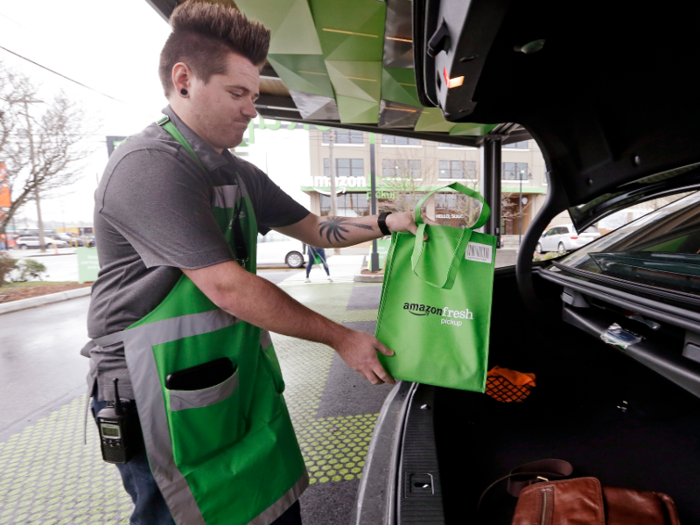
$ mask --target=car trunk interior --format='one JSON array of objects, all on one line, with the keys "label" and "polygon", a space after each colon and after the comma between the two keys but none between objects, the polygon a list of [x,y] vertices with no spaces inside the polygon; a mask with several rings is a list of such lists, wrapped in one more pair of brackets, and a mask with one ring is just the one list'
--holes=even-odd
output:
[{"label": "car trunk interior", "polygon": [[[700,523],[700,403],[699,399],[603,342],[562,321],[559,304],[559,314],[538,318],[526,310],[518,295],[514,272],[510,268],[497,271],[494,292],[489,367],[498,366],[537,374],[537,385],[527,399],[520,403],[500,403],[483,394],[440,388],[435,393],[435,430],[446,523],[475,523],[477,501],[486,487],[519,465],[540,459],[559,458],[574,464],[574,476],[597,476],[603,486],[614,486],[667,493],[675,501],[682,523]],[[517,500],[508,494],[505,481],[488,493],[481,507],[479,524],[510,524]],[[548,294],[554,299],[561,290],[552,284]]]}]

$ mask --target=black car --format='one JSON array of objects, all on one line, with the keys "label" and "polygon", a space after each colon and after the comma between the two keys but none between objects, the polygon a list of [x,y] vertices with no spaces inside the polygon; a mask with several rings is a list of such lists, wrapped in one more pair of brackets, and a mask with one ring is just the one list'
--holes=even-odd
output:
[{"label": "black car", "polygon": [[[485,123],[514,122],[524,126],[540,146],[548,168],[549,198],[526,232],[516,266],[496,270],[489,364],[537,374],[537,386],[523,403],[500,403],[482,394],[403,382],[392,391],[380,414],[363,475],[352,524],[510,524],[517,500],[498,486],[485,497],[477,516],[477,503],[484,489],[519,465],[549,457],[572,462],[575,476],[595,476],[604,485],[666,493],[674,500],[682,523],[700,523],[700,290],[700,103],[692,66],[695,44],[694,22],[680,5],[599,2],[413,0],[413,45],[418,90],[423,105],[440,107],[447,120]],[[578,232],[615,212],[648,205],[654,211],[567,255],[551,261],[531,262],[538,240],[554,216],[567,209]]]},{"label": "black car", "polygon": [[[670,3],[534,0],[419,0],[282,2],[236,1],[241,10],[272,27],[277,49],[264,69],[256,110],[262,117],[482,148],[484,193],[492,211],[485,233],[501,236],[501,145],[533,138],[541,149],[548,172],[548,200],[527,227],[515,266],[496,270],[488,368],[496,365],[536,375],[537,386],[523,403],[499,403],[482,394],[403,382],[391,392],[380,414],[363,471],[352,522],[361,525],[434,524],[510,524],[516,502],[500,485],[488,493],[477,516],[477,502],[486,487],[518,465],[550,457],[572,462],[575,476],[596,476],[603,485],[661,492],[673,497],[683,524],[700,523],[700,312],[698,278],[700,161],[700,98],[695,77],[697,23],[688,3]],[[533,264],[537,241],[555,216],[566,210],[579,233],[616,212],[676,197],[681,198],[569,254]],[[179,1],[148,0],[166,20]],[[417,86],[417,99],[404,90]],[[433,118],[441,111],[448,123]]]}]

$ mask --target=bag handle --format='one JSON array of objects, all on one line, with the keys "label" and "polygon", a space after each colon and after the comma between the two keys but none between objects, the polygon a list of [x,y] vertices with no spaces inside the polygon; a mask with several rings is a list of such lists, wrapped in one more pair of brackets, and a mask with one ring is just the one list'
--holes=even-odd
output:
[{"label": "bag handle", "polygon": [[456,277],[462,257],[461,254],[466,251],[466,246],[472,234],[472,230],[466,228],[462,230],[462,233],[449,262],[444,278],[440,277],[437,282],[430,281],[417,273],[416,268],[418,263],[424,252],[425,241],[424,240],[426,224],[422,223],[418,225],[414,248],[411,259],[413,274],[427,284],[439,288],[451,289]]},{"label": "bag handle", "polygon": [[551,459],[539,460],[519,466],[511,470],[510,473],[496,480],[487,487],[481,495],[477,504],[477,516],[478,518],[482,503],[486,495],[496,486],[503,481],[508,480],[508,493],[517,498],[524,488],[532,484],[543,481],[549,481],[562,479],[570,476],[573,472],[573,466],[567,461],[553,458]]},{"label": "bag handle", "polygon": [[[433,190],[420,199],[415,208],[415,221],[418,226],[413,253],[411,258],[413,274],[430,285],[439,288],[450,289],[454,283],[461,260],[461,253],[465,251],[474,229],[483,226],[490,216],[490,208],[479,193],[459,183],[453,183]],[[426,200],[435,193],[446,188],[452,189],[477,200],[483,205],[478,219],[472,228],[464,228],[450,260],[444,278],[440,277],[437,282],[430,281],[419,275],[416,270],[418,263],[424,252],[425,242],[425,230],[427,225],[422,221],[421,209]]]}]

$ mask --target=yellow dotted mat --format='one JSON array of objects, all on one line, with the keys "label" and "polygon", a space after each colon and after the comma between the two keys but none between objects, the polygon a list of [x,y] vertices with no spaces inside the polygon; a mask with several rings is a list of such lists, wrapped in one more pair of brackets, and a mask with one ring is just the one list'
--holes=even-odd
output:
[{"label": "yellow dotted mat", "polygon": [[[117,468],[102,461],[94,422],[90,418],[87,428],[87,445],[83,444],[85,397],[80,396],[0,444],[0,525],[109,524],[127,524],[132,507],[131,500],[123,489]],[[316,417],[335,351],[326,346],[279,335],[272,335],[287,385],[285,395],[309,472],[311,483],[320,483],[349,481],[360,477],[377,414],[369,414],[338,417]],[[367,285],[335,284],[286,287],[285,291],[307,306],[337,322],[376,321],[377,310],[346,310],[353,286],[377,286]]]}]

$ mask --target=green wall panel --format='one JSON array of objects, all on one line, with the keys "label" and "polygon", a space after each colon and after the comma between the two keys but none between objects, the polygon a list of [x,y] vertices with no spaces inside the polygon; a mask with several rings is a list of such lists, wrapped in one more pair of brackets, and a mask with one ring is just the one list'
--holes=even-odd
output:
[{"label": "green wall panel", "polygon": [[362,62],[340,61],[327,61],[325,63],[336,94],[346,96],[373,101],[378,103],[381,97],[381,62]]},{"label": "green wall panel", "polygon": [[492,130],[497,126],[493,125],[470,123],[457,123],[450,131],[450,135],[475,136],[480,136],[486,134]]},{"label": "green wall panel", "polygon": [[344,123],[367,123],[372,124],[378,122],[379,114],[379,103],[371,101],[341,95],[337,95],[336,98],[341,121]]},{"label": "green wall panel", "polygon": [[445,120],[439,108],[424,108],[422,113],[415,127],[415,131],[436,131],[449,132],[454,126],[454,124]]},{"label": "green wall panel", "polygon": [[[411,127],[413,122],[405,123],[394,115],[400,107],[420,107],[415,84],[415,71],[411,68],[382,68],[387,7],[383,0],[237,0],[236,4],[248,17],[258,20],[271,30],[269,61],[288,89],[303,94],[335,98],[341,123],[379,123],[380,101],[388,107],[381,121],[389,128],[393,125]],[[489,133],[496,125],[463,123],[457,124],[446,121],[438,108],[423,108],[415,126],[415,131],[446,132],[451,135],[480,136]]]},{"label": "green wall panel", "polygon": [[321,47],[307,0],[238,0],[237,5],[248,17],[253,18],[261,22],[271,31],[270,54],[322,54]]},{"label": "green wall panel", "polygon": [[384,68],[382,71],[382,97],[383,99],[401,103],[412,106],[420,107],[421,105],[418,99],[415,82],[415,74],[413,69],[393,68]]},{"label": "green wall panel", "polygon": [[302,55],[270,54],[267,58],[288,89],[322,96],[334,97],[334,93],[322,55]]},{"label": "green wall panel", "polygon": [[383,55],[384,27],[386,15],[386,3],[376,0],[310,0],[311,11],[324,55],[327,60],[372,61],[381,61]]}]

